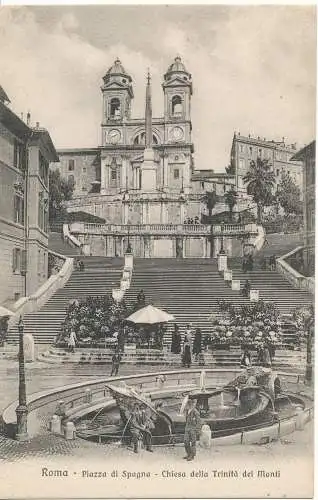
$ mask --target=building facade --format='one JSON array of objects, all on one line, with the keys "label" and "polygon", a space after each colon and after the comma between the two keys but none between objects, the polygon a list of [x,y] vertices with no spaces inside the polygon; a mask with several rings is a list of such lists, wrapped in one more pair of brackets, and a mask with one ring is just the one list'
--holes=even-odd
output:
[{"label": "building facade", "polygon": [[316,141],[313,141],[296,153],[292,158],[296,161],[301,161],[303,166],[303,195],[304,217],[304,261],[308,275],[314,275],[315,247],[315,161]]},{"label": "building facade", "polygon": [[28,296],[35,292],[48,277],[48,178],[50,162],[58,159],[57,155],[50,137],[47,131],[38,127],[32,128],[16,115],[9,107],[9,99],[1,94],[0,105],[0,272],[1,276],[0,285],[0,302],[8,305],[23,296]]},{"label": "building facade", "polygon": [[279,183],[283,174],[289,174],[299,188],[302,194],[303,180],[303,171],[301,162],[296,162],[291,160],[297,150],[296,144],[289,145],[285,144],[284,137],[281,142],[269,141],[264,138],[248,136],[243,136],[238,133],[234,133],[231,150],[231,162],[235,169],[235,182],[237,190],[242,190],[246,189],[243,179],[247,172],[251,161],[255,161],[258,157],[269,162],[274,173],[277,185]]},{"label": "building facade", "polygon": [[[132,111],[134,94],[132,77],[128,75],[118,58],[105,74],[101,88],[102,100],[101,146],[91,149],[59,150],[59,162],[51,165],[51,169],[58,168],[62,176],[75,181],[75,189],[72,200],[68,201],[68,211],[88,212],[105,220],[105,228],[91,228],[78,225],[77,235],[87,252],[96,255],[118,256],[123,254],[129,243],[133,244],[134,254],[141,257],[209,257],[211,253],[209,229],[198,226],[205,209],[202,195],[207,191],[216,190],[220,197],[233,185],[234,177],[194,170],[191,113],[191,102],[193,91],[192,77],[179,57],[176,57],[163,76],[162,89],[164,96],[164,108],[161,118],[152,117],[152,90],[150,74],[147,78],[145,97],[145,118],[134,118]],[[235,253],[241,253],[241,243],[234,245],[235,233],[231,234],[224,243],[230,255],[235,246]],[[214,253],[220,248],[222,238],[216,239]],[[197,222],[196,227],[190,228],[188,221]],[[220,211],[224,210],[224,203],[220,203]]]}]

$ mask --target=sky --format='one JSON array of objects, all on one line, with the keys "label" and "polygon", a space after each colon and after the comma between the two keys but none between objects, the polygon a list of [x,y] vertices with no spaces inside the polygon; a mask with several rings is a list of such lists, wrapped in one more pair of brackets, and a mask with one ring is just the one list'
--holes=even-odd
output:
[{"label": "sky", "polygon": [[148,66],[152,75],[153,116],[163,115],[163,92],[161,86],[163,75],[176,55],[180,55],[193,80],[192,113],[195,169],[211,168],[221,172],[229,163],[231,145],[234,131],[275,140],[285,139],[288,143],[297,143],[300,147],[312,140],[315,135],[316,57],[316,22],[314,6],[227,6],[221,5],[189,6],[116,6],[70,6],[0,7],[0,82],[12,102],[12,109],[19,114],[31,111],[31,120],[48,129],[57,149],[71,147],[95,147],[100,144],[100,126],[102,115],[102,97],[100,89],[103,76],[117,56],[132,77],[135,96],[131,116],[140,117],[144,114],[145,85]]}]

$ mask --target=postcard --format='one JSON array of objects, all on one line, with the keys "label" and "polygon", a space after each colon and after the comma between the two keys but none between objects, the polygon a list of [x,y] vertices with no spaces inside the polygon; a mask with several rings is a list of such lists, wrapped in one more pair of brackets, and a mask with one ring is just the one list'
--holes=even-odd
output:
[{"label": "postcard", "polygon": [[107,499],[311,498],[314,494],[314,367],[316,39],[316,10],[314,5],[146,5],[2,5],[0,12],[0,348],[1,360],[0,499]]}]

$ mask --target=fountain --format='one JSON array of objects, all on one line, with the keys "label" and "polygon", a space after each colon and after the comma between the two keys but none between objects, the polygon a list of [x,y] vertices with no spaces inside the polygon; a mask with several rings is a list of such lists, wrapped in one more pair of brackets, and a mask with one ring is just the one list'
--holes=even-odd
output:
[{"label": "fountain", "polygon": [[[236,433],[251,426],[255,428],[271,425],[277,417],[277,412],[294,410],[290,407],[302,403],[296,398],[282,401],[278,389],[277,375],[258,367],[251,367],[224,386],[219,388],[208,386],[206,378],[206,372],[202,369],[197,389],[185,391],[182,387],[173,394],[156,390],[150,397],[128,385],[119,384],[107,386],[115,401],[111,407],[103,407],[98,412],[93,414],[90,422],[80,428],[80,436],[89,439],[96,435],[96,424],[100,425],[97,433],[102,434],[104,439],[126,442],[130,440],[129,422],[132,409],[136,403],[142,410],[147,408],[155,425],[153,432],[153,444],[165,444],[173,442],[182,442],[185,428],[185,413],[189,400],[196,400],[196,406],[200,413],[202,424],[210,427],[213,437],[220,437]],[[275,410],[274,404],[276,395],[281,402]],[[180,395],[182,399],[180,406]]]}]

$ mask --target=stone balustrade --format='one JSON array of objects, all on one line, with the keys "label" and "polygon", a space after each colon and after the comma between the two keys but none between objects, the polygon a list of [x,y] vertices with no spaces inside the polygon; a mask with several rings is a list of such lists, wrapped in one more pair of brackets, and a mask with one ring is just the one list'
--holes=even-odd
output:
[{"label": "stone balustrade", "polygon": [[[71,233],[80,234],[94,234],[107,235],[111,234],[115,235],[136,234],[171,234],[194,235],[202,236],[211,234],[211,225],[195,224],[125,224],[121,225],[89,223],[73,223],[70,227]],[[251,234],[258,234],[258,228],[256,224],[226,224],[213,225],[213,236],[223,236],[240,235],[248,233]]]},{"label": "stone balustrade", "polygon": [[313,294],[315,293],[315,281],[313,277],[308,277],[304,276],[292,267],[288,262],[293,256],[302,251],[304,247],[299,247],[286,254],[276,260],[276,264],[278,272],[286,278],[295,288],[302,289],[308,291]]}]

